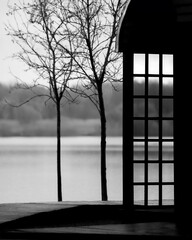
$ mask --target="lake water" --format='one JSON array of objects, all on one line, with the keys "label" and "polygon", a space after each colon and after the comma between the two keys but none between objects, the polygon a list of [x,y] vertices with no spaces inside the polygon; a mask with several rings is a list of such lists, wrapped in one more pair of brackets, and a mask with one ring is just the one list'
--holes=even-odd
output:
[{"label": "lake water", "polygon": [[[56,164],[56,138],[16,138],[0,138],[0,203],[15,202],[32,202],[53,201],[57,201],[57,187]],[[62,179],[63,201],[92,200],[100,200],[100,154],[99,149],[100,141],[100,137],[64,137],[62,140]],[[107,138],[107,170],[108,190],[109,200],[122,200],[122,138],[118,137]]]},{"label": "lake water", "polygon": [[[0,203],[19,202],[46,202],[57,201],[56,148],[56,138],[40,137],[29,138],[17,137],[0,138]],[[101,200],[100,175],[100,137],[62,137],[62,181],[63,201],[94,201]],[[109,200],[122,201],[122,137],[111,137],[107,139],[107,172],[108,194]],[[158,163],[149,163],[148,182],[158,182],[159,178],[159,174]],[[163,182],[174,182],[173,164],[165,163],[163,166]],[[144,164],[138,162],[134,168],[134,182],[144,182]],[[169,204],[173,204],[173,186],[163,186],[163,197]],[[173,158],[173,146],[165,145],[163,148],[163,157],[165,161]],[[144,148],[142,143],[134,146],[135,151],[134,158],[140,160],[144,157]],[[158,196],[158,189],[156,185],[149,187],[149,200],[154,203]],[[145,189],[139,186],[135,188],[135,201],[141,204],[145,193],[141,194]],[[155,160],[157,153],[157,146],[152,143],[150,150],[150,156]]]}]

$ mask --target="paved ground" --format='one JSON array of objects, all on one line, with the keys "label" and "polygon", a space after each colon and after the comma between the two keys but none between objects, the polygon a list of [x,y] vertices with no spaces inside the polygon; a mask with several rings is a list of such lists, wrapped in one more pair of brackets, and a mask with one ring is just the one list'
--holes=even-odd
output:
[{"label": "paved ground", "polygon": [[24,217],[43,212],[47,212],[56,210],[68,208],[73,207],[77,205],[77,203],[67,202],[65,204],[63,203],[56,203],[52,202],[54,203],[25,203],[5,204],[0,204],[0,224],[7,222]]},{"label": "paved ground", "polygon": [[184,234],[179,233],[178,229],[174,221],[174,216],[172,211],[165,210],[163,213],[157,210],[146,212],[142,210],[134,213],[134,217],[129,213],[125,212],[120,204],[116,202],[109,202],[104,204],[100,202],[64,202],[60,203],[38,203],[16,204],[0,204],[0,239],[54,239],[67,239],[74,237],[81,239],[96,239],[101,238],[105,239],[113,237],[122,238],[129,236],[129,239],[188,239],[192,239]]}]

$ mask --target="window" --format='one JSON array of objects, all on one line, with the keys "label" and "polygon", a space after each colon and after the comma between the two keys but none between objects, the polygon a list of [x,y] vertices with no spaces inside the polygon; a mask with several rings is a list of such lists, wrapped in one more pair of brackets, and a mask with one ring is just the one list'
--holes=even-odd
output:
[{"label": "window", "polygon": [[174,75],[173,54],[134,54],[133,59],[133,141],[133,188],[134,204],[149,206],[154,205],[160,206],[165,205],[174,205]]}]

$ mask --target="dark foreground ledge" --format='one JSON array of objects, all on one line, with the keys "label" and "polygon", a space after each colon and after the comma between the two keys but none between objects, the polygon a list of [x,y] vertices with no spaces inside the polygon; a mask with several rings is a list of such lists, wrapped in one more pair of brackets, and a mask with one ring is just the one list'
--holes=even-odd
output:
[{"label": "dark foreground ledge", "polygon": [[105,203],[101,202],[64,202],[60,203],[44,203],[12,204],[0,204],[0,239],[79,239],[111,239],[112,237],[118,239],[122,238],[137,239],[190,239],[191,234],[179,230],[175,220],[174,210],[170,208],[158,209],[155,208],[148,210],[140,208],[131,213],[123,208],[122,204],[117,202],[109,202]]}]

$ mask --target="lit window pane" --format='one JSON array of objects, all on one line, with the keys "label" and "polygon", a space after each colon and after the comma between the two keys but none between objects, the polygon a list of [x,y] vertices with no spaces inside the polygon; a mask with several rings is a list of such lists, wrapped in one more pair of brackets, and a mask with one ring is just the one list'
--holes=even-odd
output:
[{"label": "lit window pane", "polygon": [[163,119],[162,124],[163,138],[166,139],[172,139],[173,137],[173,120],[164,120]]},{"label": "lit window pane", "polygon": [[163,186],[162,191],[162,195],[163,199],[162,204],[165,205],[173,205],[174,203],[174,186],[172,185],[165,185],[167,186]]},{"label": "lit window pane", "polygon": [[148,205],[158,205],[159,203],[159,186],[148,186]]},{"label": "lit window pane", "polygon": [[134,138],[144,138],[145,136],[145,130],[144,132],[145,128],[145,121],[143,120],[134,120]]},{"label": "lit window pane", "polygon": [[167,164],[163,164],[163,169],[162,167],[163,173],[163,177],[162,175],[163,179],[162,177],[163,182],[174,182],[174,164],[165,163]]},{"label": "lit window pane", "polygon": [[159,78],[157,77],[149,77],[148,88],[148,94],[151,95],[159,95]]},{"label": "lit window pane", "polygon": [[134,77],[134,95],[145,95],[145,78],[143,77]]},{"label": "lit window pane", "polygon": [[148,134],[149,138],[159,138],[159,122],[155,120],[149,120],[148,123]]},{"label": "lit window pane", "polygon": [[144,186],[134,186],[134,204],[144,205]]},{"label": "lit window pane", "polygon": [[134,142],[134,161],[144,160],[145,158],[145,143],[143,142]]},{"label": "lit window pane", "polygon": [[158,160],[159,158],[159,143],[157,142],[148,142],[148,160]]},{"label": "lit window pane", "polygon": [[134,182],[144,182],[144,164],[140,163],[136,163],[138,164],[134,164]]},{"label": "lit window pane", "polygon": [[134,54],[134,74],[145,74],[145,54]]},{"label": "lit window pane", "polygon": [[154,98],[150,99],[148,101],[148,116],[151,117],[159,117],[159,100]]},{"label": "lit window pane", "polygon": [[163,74],[173,75],[173,55],[163,55]]},{"label": "lit window pane", "polygon": [[145,115],[145,100],[143,99],[134,99],[134,117],[144,117]]},{"label": "lit window pane", "polygon": [[167,77],[166,78],[164,77],[162,81],[163,81],[163,95],[166,96],[173,96],[173,78]]},{"label": "lit window pane", "polygon": [[159,55],[157,54],[149,54],[149,74],[159,74]]},{"label": "lit window pane", "polygon": [[173,117],[173,99],[163,99],[163,117]]},{"label": "lit window pane", "polygon": [[162,157],[163,161],[173,161],[174,159],[174,143],[172,142],[163,142],[162,145],[162,151],[163,149]]},{"label": "lit window pane", "polygon": [[148,164],[148,182],[158,182],[159,180],[159,166],[158,164],[154,164],[152,163],[153,164]]}]

